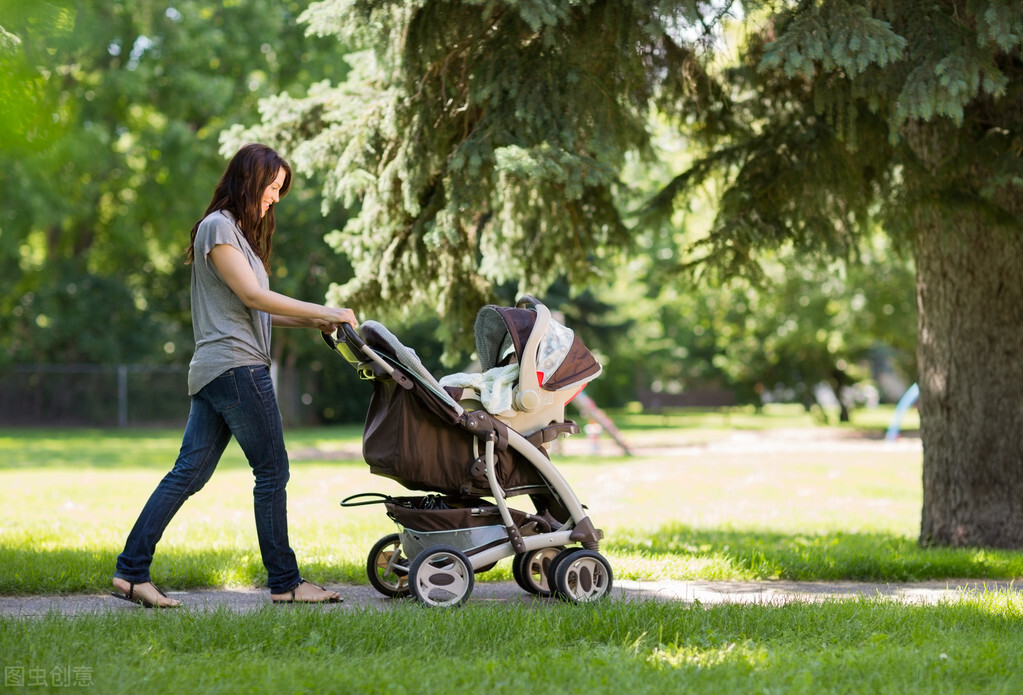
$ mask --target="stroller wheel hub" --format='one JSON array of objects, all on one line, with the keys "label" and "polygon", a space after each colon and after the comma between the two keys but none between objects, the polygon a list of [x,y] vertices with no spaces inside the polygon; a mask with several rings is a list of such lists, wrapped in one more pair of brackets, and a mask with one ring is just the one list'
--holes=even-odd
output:
[{"label": "stroller wheel hub", "polygon": [[462,605],[468,598],[474,586],[474,570],[471,562],[460,550],[449,546],[436,546],[428,549],[418,555],[410,567],[409,576],[411,592],[419,601],[429,606],[452,607]]}]

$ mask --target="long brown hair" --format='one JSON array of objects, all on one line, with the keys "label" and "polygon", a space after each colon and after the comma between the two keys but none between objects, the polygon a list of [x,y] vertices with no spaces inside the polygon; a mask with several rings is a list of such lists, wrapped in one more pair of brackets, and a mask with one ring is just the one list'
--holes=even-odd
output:
[{"label": "long brown hair", "polygon": [[196,222],[191,231],[191,239],[187,252],[187,263],[194,263],[194,243],[199,225],[204,218],[215,211],[226,210],[233,215],[253,251],[262,261],[265,269],[269,272],[269,262],[275,225],[274,204],[261,216],[262,194],[275,180],[281,169],[285,170],[285,179],[278,196],[283,198],[290,188],[292,177],[291,167],[276,151],[265,145],[253,143],[245,145],[234,155],[216,187],[211,201],[203,216]]}]

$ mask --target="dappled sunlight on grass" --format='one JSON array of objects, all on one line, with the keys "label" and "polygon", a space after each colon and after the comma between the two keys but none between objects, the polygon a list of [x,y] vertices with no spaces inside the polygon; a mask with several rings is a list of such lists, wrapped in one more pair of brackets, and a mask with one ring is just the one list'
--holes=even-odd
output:
[{"label": "dappled sunlight on grass", "polygon": [[[115,561],[134,520],[164,473],[154,470],[80,470],[45,469],[0,471],[0,486],[20,492],[16,502],[0,509],[0,593],[18,593],[33,585],[49,591],[84,590],[107,587]],[[252,507],[252,474],[246,469],[219,469],[207,485],[183,506],[166,531],[154,559],[153,574],[164,585],[171,588],[231,585],[259,585],[265,582],[265,572],[260,561]],[[289,494],[289,528],[291,541],[304,575],[323,582],[364,581],[366,556],[374,542],[395,528],[380,506],[343,509],[338,504],[342,496],[367,489],[395,493],[397,485],[371,476],[364,463],[328,465],[293,465]]]},{"label": "dappled sunlight on grass", "polygon": [[[687,408],[669,409],[659,413],[644,412],[640,409],[630,408],[612,414],[617,427],[636,431],[669,429],[682,431],[688,434],[698,430],[703,432],[702,438],[711,439],[720,434],[738,430],[761,431],[786,428],[832,428],[838,431],[871,433],[877,435],[884,433],[891,424],[895,406],[856,409],[851,412],[850,423],[839,423],[838,407],[824,409],[829,421],[827,425],[799,404],[767,404],[758,411],[754,406],[739,406],[710,409]],[[914,432],[919,429],[919,413],[911,408],[902,417],[900,431],[904,433]]]},{"label": "dappled sunlight on grass", "polygon": [[574,463],[563,468],[581,498],[592,511],[595,522],[607,531],[652,527],[672,521],[708,528],[719,526],[756,527],[795,532],[882,531],[908,536],[919,530],[921,457],[918,451],[890,450],[881,445],[873,451],[758,450],[754,441],[747,450],[697,448],[650,458],[636,457],[614,465],[590,466]]},{"label": "dappled sunlight on grass", "polygon": [[759,530],[698,529],[676,524],[669,524],[653,532],[617,535],[604,544],[607,554],[625,559],[616,564],[617,577],[633,579],[731,579],[848,580],[909,582],[954,577],[977,577],[1007,579],[1023,576],[1023,553],[1016,551],[986,551],[979,553],[974,549],[920,548],[913,539],[880,533],[833,533],[818,535],[790,534]]},{"label": "dappled sunlight on grass", "polygon": [[1017,667],[1021,648],[1019,599],[1008,605],[998,595],[984,594],[926,607],[874,599],[706,606],[657,601],[613,601],[577,606],[555,601],[538,604],[472,602],[457,611],[427,610],[411,602],[397,602],[385,613],[373,610],[284,610],[267,605],[264,609],[239,613],[228,610],[150,612],[118,610],[68,618],[56,613],[0,626],[0,650],[11,662],[87,664],[103,692],[124,690],[127,682],[135,692],[176,692],[184,681],[201,691],[252,692],[255,682],[285,693],[301,689],[347,692],[376,692],[394,686],[395,664],[415,668],[417,688],[500,691],[687,693],[777,692],[792,693],[844,693],[1019,692],[1023,677]]},{"label": "dappled sunlight on grass", "polygon": [[[914,543],[919,524],[921,455],[918,447],[859,442],[854,446],[790,446],[757,434],[629,457],[556,456],[555,462],[606,537],[601,548],[620,579],[801,579],[854,579],[900,581],[950,577],[1003,579],[1023,575],[1022,554],[1005,551],[921,549]],[[3,433],[0,446],[19,451],[12,466],[0,467],[0,485],[19,494],[0,510],[0,593],[18,593],[29,587],[51,591],[107,588],[117,553],[147,498],[174,460],[179,432],[113,433],[77,431],[48,437],[35,431],[20,444],[16,433]],[[297,452],[288,489],[290,537],[304,575],[321,582],[365,582],[366,555],[378,539],[397,530],[381,504],[341,509],[340,500],[354,493],[414,494],[390,480],[372,475],[362,461],[343,457],[359,446],[357,429],[307,430],[289,438],[289,450]],[[252,511],[252,475],[238,450],[229,455],[204,489],[186,503],[168,528],[155,559],[153,574],[167,588],[231,585],[260,586],[266,579],[259,557]],[[509,580],[511,559],[504,559],[477,581]],[[134,445],[135,464],[114,454],[127,444]],[[510,498],[513,507],[532,510],[527,497]],[[39,466],[22,465],[41,457]],[[95,463],[113,457],[113,465]]]}]

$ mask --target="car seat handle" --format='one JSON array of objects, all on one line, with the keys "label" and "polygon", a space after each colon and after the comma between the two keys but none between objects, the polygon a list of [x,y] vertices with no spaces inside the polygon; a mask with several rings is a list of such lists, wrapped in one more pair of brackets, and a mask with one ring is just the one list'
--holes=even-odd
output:
[{"label": "car seat handle", "polygon": [[534,297],[526,295],[518,299],[517,306],[523,307],[531,303],[536,313],[536,319],[532,330],[524,348],[520,361],[519,386],[515,399],[515,404],[518,410],[525,411],[533,410],[540,405],[540,380],[536,367],[536,360],[540,342],[545,334],[551,320],[551,312],[544,304]]}]

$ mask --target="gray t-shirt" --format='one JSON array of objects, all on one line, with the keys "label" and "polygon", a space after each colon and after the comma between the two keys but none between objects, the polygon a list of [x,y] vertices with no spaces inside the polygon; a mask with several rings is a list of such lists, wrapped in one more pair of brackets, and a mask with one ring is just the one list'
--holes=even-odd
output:
[{"label": "gray t-shirt", "polygon": [[264,364],[270,366],[271,316],[267,313],[246,307],[222,278],[209,256],[210,252],[216,245],[227,244],[240,250],[248,260],[260,286],[267,290],[269,286],[268,277],[261,260],[252,250],[231,213],[221,210],[212,213],[202,220],[198,227],[193,247],[194,255],[191,284],[191,309],[195,346],[188,377],[188,391],[192,396],[224,372],[234,367]]}]

